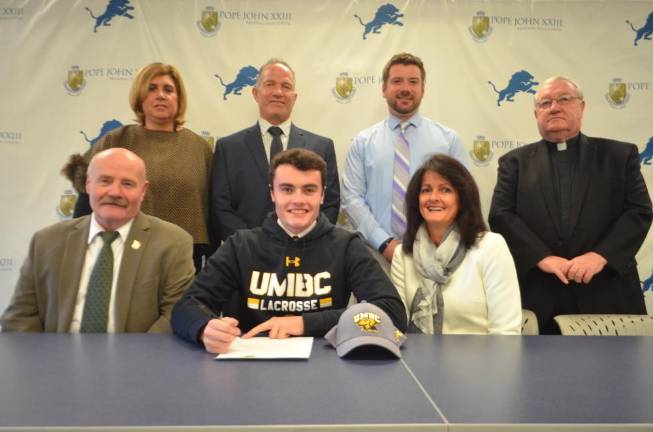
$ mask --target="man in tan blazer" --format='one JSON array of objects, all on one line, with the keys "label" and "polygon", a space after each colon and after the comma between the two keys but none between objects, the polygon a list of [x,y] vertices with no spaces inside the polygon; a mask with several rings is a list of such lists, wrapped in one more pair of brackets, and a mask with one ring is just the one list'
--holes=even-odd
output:
[{"label": "man in tan blazer", "polygon": [[0,319],[3,331],[84,332],[85,308],[94,266],[103,244],[100,234],[104,231],[117,231],[118,235],[109,245],[114,255],[110,292],[105,295],[106,332],[169,332],[171,308],[185,291],[194,276],[191,236],[178,226],[140,212],[140,206],[148,187],[143,160],[129,151],[118,147],[98,153],[90,163],[86,187],[89,194],[93,213],[82,218],[58,223],[37,232],[33,237],[10,304]]}]

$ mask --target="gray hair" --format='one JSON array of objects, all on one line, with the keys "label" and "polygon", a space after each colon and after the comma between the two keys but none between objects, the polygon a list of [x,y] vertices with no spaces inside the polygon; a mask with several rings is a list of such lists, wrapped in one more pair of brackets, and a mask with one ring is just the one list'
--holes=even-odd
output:
[{"label": "gray hair", "polygon": [[[579,85],[573,80],[567,77],[563,76],[554,76],[549,78],[548,78],[540,85],[540,89],[547,85],[557,81],[565,81],[571,84],[576,90],[577,96],[580,100],[584,100],[583,92]],[[537,98],[539,94],[540,90],[538,90],[534,96],[534,104],[537,105]]]},{"label": "gray hair", "polygon": [[255,87],[259,87],[261,81],[261,77],[264,70],[267,66],[275,64],[280,64],[286,67],[291,71],[293,84],[294,86],[295,82],[295,73],[288,63],[281,58],[271,58],[259,68],[258,73],[256,80]]}]

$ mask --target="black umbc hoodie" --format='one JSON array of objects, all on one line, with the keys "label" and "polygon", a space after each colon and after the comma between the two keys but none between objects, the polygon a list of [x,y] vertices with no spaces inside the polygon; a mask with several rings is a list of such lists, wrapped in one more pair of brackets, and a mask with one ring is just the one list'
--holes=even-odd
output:
[{"label": "black umbc hoodie", "polygon": [[235,291],[239,293],[240,301],[237,317],[241,331],[245,332],[274,316],[302,315],[304,319],[304,336],[323,336],[338,320],[353,293],[357,300],[375,304],[385,311],[400,330],[406,331],[406,318],[404,308],[396,289],[358,235],[334,226],[321,214],[314,229],[302,238],[291,238],[279,225],[275,214],[271,212],[265,220],[262,227],[238,231],[225,242],[208,261],[172,312],[172,327],[176,335],[198,344],[199,333],[211,318],[197,303],[202,303],[218,316]]}]

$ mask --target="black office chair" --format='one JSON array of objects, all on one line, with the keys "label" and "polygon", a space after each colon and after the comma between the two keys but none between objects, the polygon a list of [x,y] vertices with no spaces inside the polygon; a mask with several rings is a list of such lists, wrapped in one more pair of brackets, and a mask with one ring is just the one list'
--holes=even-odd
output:
[{"label": "black office chair", "polygon": [[574,315],[559,315],[554,318],[561,331],[562,335],[575,336],[575,335],[604,336],[640,336],[653,335],[653,316],[647,315],[605,314],[576,314]]},{"label": "black office chair", "polygon": [[526,309],[522,309],[522,335],[539,335],[539,328],[537,318],[534,312],[530,310]]}]

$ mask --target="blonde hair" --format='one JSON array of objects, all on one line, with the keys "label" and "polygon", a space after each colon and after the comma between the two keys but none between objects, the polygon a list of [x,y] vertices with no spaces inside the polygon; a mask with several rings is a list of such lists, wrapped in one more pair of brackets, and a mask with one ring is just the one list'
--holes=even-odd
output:
[{"label": "blonde hair", "polygon": [[175,84],[178,100],[178,107],[174,125],[175,131],[184,124],[187,107],[187,95],[183,81],[179,72],[174,66],[164,64],[159,62],[155,62],[143,67],[138,73],[134,79],[129,94],[129,102],[132,109],[136,116],[136,121],[143,126],[145,125],[145,116],[142,107],[142,103],[148,92],[149,85],[152,79],[159,76],[170,76]]}]

